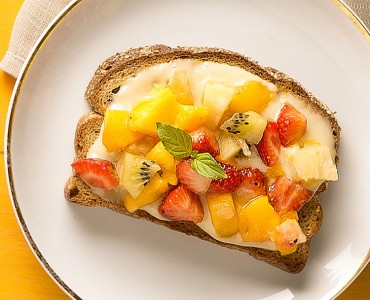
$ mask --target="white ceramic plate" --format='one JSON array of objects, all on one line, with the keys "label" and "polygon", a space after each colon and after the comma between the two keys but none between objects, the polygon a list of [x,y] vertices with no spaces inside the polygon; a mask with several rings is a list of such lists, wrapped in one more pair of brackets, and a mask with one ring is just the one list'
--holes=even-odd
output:
[{"label": "white ceramic plate", "polygon": [[[41,263],[51,275],[71,297],[87,299],[256,299],[268,297],[272,299],[315,299],[335,297],[356,277],[369,261],[370,231],[369,172],[370,168],[368,131],[370,124],[369,111],[370,47],[358,29],[332,1],[312,0],[288,0],[168,1],[150,1],[92,0],[75,2],[59,17],[34,49],[17,83],[9,113],[6,145],[10,188],[16,213],[26,237]],[[161,43],[172,46],[181,45],[215,46],[237,51],[291,75],[335,110],[342,129],[340,153],[339,182],[332,184],[321,198],[325,214],[323,227],[312,243],[312,254],[304,271],[297,275],[290,275],[241,253],[221,248],[149,223],[132,219],[106,209],[81,207],[65,201],[63,194],[64,184],[71,172],[70,164],[74,155],[73,146],[74,130],[79,117],[89,109],[83,99],[85,88],[98,64],[114,53],[131,47]]]}]

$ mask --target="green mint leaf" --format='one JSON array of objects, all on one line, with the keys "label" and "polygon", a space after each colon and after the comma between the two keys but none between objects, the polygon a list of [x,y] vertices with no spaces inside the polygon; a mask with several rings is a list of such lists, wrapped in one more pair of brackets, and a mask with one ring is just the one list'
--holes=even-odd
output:
[{"label": "green mint leaf", "polygon": [[200,153],[195,156],[191,161],[191,167],[199,174],[212,179],[218,179],[227,178],[227,174],[225,172],[211,155],[207,152],[205,153]]},{"label": "green mint leaf", "polygon": [[198,154],[198,151],[196,150],[192,150],[191,154],[190,155],[191,158],[195,158]]},{"label": "green mint leaf", "polygon": [[158,122],[157,125],[157,133],[167,151],[176,158],[180,158],[189,157],[192,152],[192,140],[189,134],[181,130],[170,125]]}]

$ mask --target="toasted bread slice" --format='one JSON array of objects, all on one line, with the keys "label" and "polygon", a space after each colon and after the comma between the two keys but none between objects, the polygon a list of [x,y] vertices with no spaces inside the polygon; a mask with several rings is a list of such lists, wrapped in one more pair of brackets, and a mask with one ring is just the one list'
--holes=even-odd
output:
[{"label": "toasted bread slice", "polygon": [[[75,137],[75,144],[76,159],[85,158],[90,147],[98,137],[104,117],[104,113],[112,100],[114,95],[125,80],[134,76],[144,69],[157,64],[169,62],[176,59],[192,59],[222,63],[242,68],[276,85],[279,91],[292,93],[308,105],[311,109],[325,117],[331,126],[336,150],[339,144],[340,128],[334,115],[327,106],[302,87],[299,83],[288,76],[272,68],[266,68],[261,66],[256,62],[237,53],[215,48],[187,47],[172,48],[161,45],[152,46],[133,49],[110,57],[99,66],[86,90],[85,97],[93,110],[82,117],[77,126]],[[208,241],[221,246],[245,252],[258,259],[291,273],[299,273],[304,267],[309,257],[310,243],[311,239],[319,230],[323,220],[323,211],[317,196],[326,189],[326,183],[322,184],[310,201],[303,206],[298,212],[300,225],[308,240],[300,245],[294,253],[287,255],[282,255],[277,251],[273,251],[251,247],[247,247],[220,242],[209,235],[193,222],[185,221],[166,221],[157,219],[145,211],[140,209],[133,213],[128,212],[122,202],[107,201],[96,194],[74,173],[66,183],[64,193],[67,200],[81,205],[106,207],[115,211],[135,218],[144,219],[167,227],[173,230]],[[338,162],[338,157],[336,157],[336,165]]]}]

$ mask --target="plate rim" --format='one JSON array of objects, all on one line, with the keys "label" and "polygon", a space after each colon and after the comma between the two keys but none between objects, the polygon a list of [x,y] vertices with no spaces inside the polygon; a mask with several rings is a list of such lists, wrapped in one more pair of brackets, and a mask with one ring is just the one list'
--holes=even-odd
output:
[{"label": "plate rim", "polygon": [[[14,213],[23,234],[34,255],[46,272],[57,285],[70,297],[77,300],[82,299],[78,294],[71,289],[58,275],[49,264],[34,241],[23,216],[17,199],[14,178],[13,179],[11,148],[13,123],[19,96],[23,85],[32,66],[34,60],[53,32],[71,12],[81,4],[85,0],[71,0],[63,9],[50,23],[40,36],[30,51],[25,61],[14,86],[8,108],[5,126],[4,143],[4,164],[6,175],[7,186]],[[370,30],[349,5],[343,0],[331,0],[331,2],[339,8],[356,26],[370,45]],[[370,248],[367,253],[363,258],[361,263],[352,276],[330,299],[335,299],[347,289],[366,267],[370,261]]]}]

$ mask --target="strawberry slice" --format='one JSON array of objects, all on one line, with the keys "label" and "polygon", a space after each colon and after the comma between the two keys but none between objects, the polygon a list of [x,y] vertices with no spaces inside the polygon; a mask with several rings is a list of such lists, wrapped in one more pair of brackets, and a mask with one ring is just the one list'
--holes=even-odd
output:
[{"label": "strawberry slice", "polygon": [[159,207],[159,211],[161,215],[171,220],[182,221],[192,221],[198,223],[202,221],[204,216],[204,213],[202,205],[198,195],[188,190],[181,184],[179,184],[169,193]]},{"label": "strawberry slice", "polygon": [[197,173],[191,166],[190,159],[183,159],[176,165],[176,173],[178,180],[182,183],[184,187],[193,192],[199,195],[205,193],[208,189],[212,180],[212,179],[203,176]]},{"label": "strawberry slice", "polygon": [[264,175],[260,170],[256,169],[248,168],[244,168],[241,172],[243,175],[243,179],[241,184],[237,190],[237,195],[245,198],[249,200],[262,195],[266,195],[266,180]]},{"label": "strawberry slice", "polygon": [[307,124],[307,120],[305,116],[290,104],[286,102],[279,114],[277,121],[277,128],[279,135],[281,144],[284,146],[288,146],[293,144],[299,140],[303,136],[306,131]]},{"label": "strawberry slice", "polygon": [[87,184],[91,186],[107,190],[113,189],[119,185],[119,177],[114,165],[110,162],[102,159],[90,158],[75,161],[71,166],[80,178]]},{"label": "strawberry slice", "polygon": [[219,179],[213,179],[210,185],[209,190],[215,192],[223,193],[227,193],[235,191],[240,185],[243,179],[243,176],[240,169],[236,168],[236,167],[226,163],[221,162],[217,162],[225,172],[227,174],[227,178]]},{"label": "strawberry slice", "polygon": [[271,167],[277,164],[279,160],[279,153],[281,145],[280,140],[279,134],[277,128],[277,124],[274,122],[268,122],[265,130],[261,140],[257,145],[257,149],[260,156],[265,165]]},{"label": "strawberry slice", "polygon": [[214,157],[215,157],[220,154],[220,151],[217,139],[213,132],[205,126],[201,126],[201,127],[194,131],[189,134],[192,138],[192,149],[197,151],[201,153],[208,152]]},{"label": "strawberry slice", "polygon": [[273,185],[269,187],[268,191],[268,195],[270,203],[275,209],[278,213],[285,213],[291,211],[297,211],[312,197],[313,193],[302,186],[300,184],[293,181],[284,176],[282,176],[277,179]]}]

